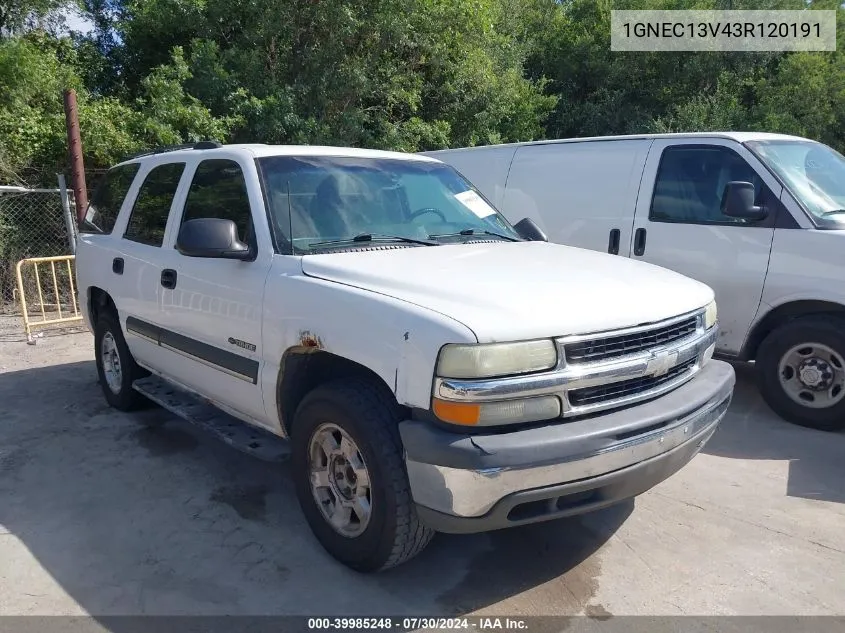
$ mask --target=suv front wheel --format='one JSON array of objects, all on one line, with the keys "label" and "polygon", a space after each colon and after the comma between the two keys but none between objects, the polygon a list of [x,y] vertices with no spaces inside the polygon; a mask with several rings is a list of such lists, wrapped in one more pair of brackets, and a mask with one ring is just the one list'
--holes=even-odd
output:
[{"label": "suv front wheel", "polygon": [[399,420],[399,408],[384,388],[362,379],[343,379],[320,386],[305,397],[296,412],[291,435],[293,476],[298,500],[309,525],[324,549],[341,562],[358,571],[369,572],[389,568],[410,559],[423,550],[434,533],[419,521],[410,491],[397,424]]}]

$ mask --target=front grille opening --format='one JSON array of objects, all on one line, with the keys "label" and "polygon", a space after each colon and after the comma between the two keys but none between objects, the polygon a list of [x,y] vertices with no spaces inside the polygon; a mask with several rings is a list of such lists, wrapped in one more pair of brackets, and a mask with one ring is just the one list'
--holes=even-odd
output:
[{"label": "front grille opening", "polygon": [[693,358],[672,368],[665,374],[658,377],[650,376],[621,381],[598,386],[572,390],[568,394],[570,403],[573,407],[619,399],[654,389],[677,378],[691,369],[698,359]]},{"label": "front grille opening", "polygon": [[645,350],[677,341],[694,333],[697,327],[697,317],[694,316],[674,324],[633,334],[599,337],[565,345],[565,355],[568,363],[591,362],[615,358]]}]

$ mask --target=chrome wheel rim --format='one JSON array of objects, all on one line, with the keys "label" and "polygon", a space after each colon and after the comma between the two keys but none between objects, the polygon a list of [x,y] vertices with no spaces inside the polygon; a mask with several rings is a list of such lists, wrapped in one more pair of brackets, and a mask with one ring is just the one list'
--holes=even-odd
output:
[{"label": "chrome wheel rim", "polygon": [[122,384],[122,370],[119,353],[117,347],[116,342],[111,332],[106,332],[101,342],[101,355],[103,372],[108,387],[115,395],[120,392]]},{"label": "chrome wheel rim", "polygon": [[315,430],[309,442],[309,472],[312,494],[325,520],[337,533],[350,538],[357,537],[366,530],[372,511],[372,499],[369,473],[360,450],[350,436],[336,424],[324,423]]},{"label": "chrome wheel rim", "polygon": [[831,407],[841,401],[845,395],[845,360],[837,351],[826,345],[818,343],[804,343],[790,348],[781,358],[778,369],[781,386],[790,399],[802,406],[819,409]]}]

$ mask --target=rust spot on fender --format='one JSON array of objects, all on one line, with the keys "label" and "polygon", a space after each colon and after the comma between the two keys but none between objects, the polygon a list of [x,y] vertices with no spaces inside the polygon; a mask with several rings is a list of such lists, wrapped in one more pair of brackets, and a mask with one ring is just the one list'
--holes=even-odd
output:
[{"label": "rust spot on fender", "polygon": [[319,350],[324,348],[322,341],[318,335],[307,330],[302,330],[299,334],[299,342],[302,347],[312,350]]}]

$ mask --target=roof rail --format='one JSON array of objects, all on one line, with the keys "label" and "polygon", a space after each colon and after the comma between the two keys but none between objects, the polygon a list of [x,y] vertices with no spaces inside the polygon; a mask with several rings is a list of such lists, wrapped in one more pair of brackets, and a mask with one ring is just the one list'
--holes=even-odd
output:
[{"label": "roof rail", "polygon": [[200,150],[213,149],[222,147],[221,142],[208,140],[194,143],[157,147],[128,156],[122,160],[130,160],[141,157],[182,150],[191,149]]},{"label": "roof rail", "polygon": [[193,144],[182,144],[180,145],[175,145],[158,147],[133,154],[123,160],[129,160],[141,157],[174,151],[193,148]]}]

